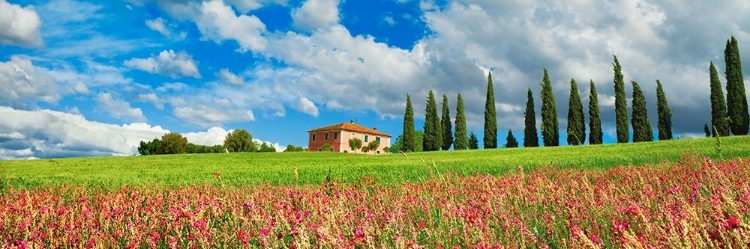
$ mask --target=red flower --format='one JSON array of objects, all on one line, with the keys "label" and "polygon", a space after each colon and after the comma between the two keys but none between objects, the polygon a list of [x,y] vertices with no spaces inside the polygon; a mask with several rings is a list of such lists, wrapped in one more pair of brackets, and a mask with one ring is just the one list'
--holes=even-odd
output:
[{"label": "red flower", "polygon": [[737,217],[731,216],[725,220],[725,225],[724,223],[725,228],[729,229],[730,230],[735,229],[739,227],[740,221]]}]

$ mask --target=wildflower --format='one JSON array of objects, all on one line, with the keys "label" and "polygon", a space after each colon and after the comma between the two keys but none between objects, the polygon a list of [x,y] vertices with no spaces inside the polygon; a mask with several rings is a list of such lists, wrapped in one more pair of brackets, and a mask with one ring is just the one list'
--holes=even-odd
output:
[{"label": "wildflower", "polygon": [[725,225],[724,223],[725,228],[731,230],[735,229],[739,227],[740,221],[737,217],[733,216],[729,216],[725,221]]}]

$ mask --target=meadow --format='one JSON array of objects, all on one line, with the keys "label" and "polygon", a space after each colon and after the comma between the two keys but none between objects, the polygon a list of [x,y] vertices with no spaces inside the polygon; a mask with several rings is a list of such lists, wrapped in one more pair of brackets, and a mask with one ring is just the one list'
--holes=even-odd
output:
[{"label": "meadow", "polygon": [[366,176],[381,184],[393,184],[422,181],[430,175],[429,168],[441,172],[451,172],[461,176],[480,175],[500,176],[509,170],[521,166],[527,169],[542,166],[573,169],[602,170],[617,166],[652,164],[675,161],[689,152],[716,158],[750,157],[750,136],[721,137],[719,148],[721,155],[717,154],[717,143],[715,138],[702,138],[640,143],[553,147],[496,149],[488,150],[451,151],[381,155],[377,156],[356,154],[311,152],[202,154],[46,159],[23,161],[0,161],[0,186],[11,186],[16,189],[31,189],[48,186],[81,185],[97,189],[117,189],[123,186],[174,187],[202,184],[218,184],[213,180],[215,172],[221,174],[224,184],[234,186],[270,184],[275,185],[320,185],[327,177],[343,183],[354,183]]}]

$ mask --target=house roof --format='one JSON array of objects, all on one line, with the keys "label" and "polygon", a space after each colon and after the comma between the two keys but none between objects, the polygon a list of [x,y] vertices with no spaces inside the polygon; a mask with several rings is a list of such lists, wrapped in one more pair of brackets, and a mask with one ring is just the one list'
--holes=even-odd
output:
[{"label": "house roof", "polygon": [[344,122],[328,126],[312,129],[307,132],[333,131],[337,131],[341,130],[350,131],[369,134],[376,135],[391,137],[389,134],[362,126],[351,122]]}]

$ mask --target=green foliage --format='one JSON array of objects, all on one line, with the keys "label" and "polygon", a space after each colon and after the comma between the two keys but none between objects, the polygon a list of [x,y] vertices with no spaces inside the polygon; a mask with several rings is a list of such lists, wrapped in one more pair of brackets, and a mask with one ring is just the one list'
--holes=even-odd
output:
[{"label": "green foliage", "polygon": [[162,136],[160,145],[157,149],[156,154],[183,154],[187,152],[187,148],[188,143],[187,138],[183,137],[181,134],[172,132],[174,133],[169,133]]},{"label": "green foliage", "polygon": [[497,148],[497,124],[496,111],[492,78],[491,71],[488,75],[487,89],[484,116],[484,127],[483,148],[488,149]]},{"label": "green foliage", "polygon": [[467,133],[466,123],[466,119],[464,111],[464,103],[461,95],[459,92],[457,99],[457,105],[455,123],[455,139],[454,150],[463,150],[468,149],[469,145]]},{"label": "green foliage", "polygon": [[526,110],[525,108],[524,119],[525,123],[524,132],[524,147],[539,147],[539,141],[537,129],[536,124],[536,119],[534,107],[534,101],[533,94],[530,88],[528,88],[527,95]]},{"label": "green foliage", "polygon": [[[454,172],[460,175],[505,175],[523,165],[524,172],[531,168],[553,164],[557,167],[575,169],[601,169],[618,166],[649,164],[653,165],[667,161],[678,161],[688,153],[716,158],[715,138],[694,138],[645,143],[616,144],[601,146],[568,146],[505,150],[455,150],[444,152],[430,152],[410,153],[407,157],[397,154],[374,157],[340,153],[231,153],[188,155],[104,157],[71,158],[48,160],[15,160],[3,161],[0,181],[16,189],[44,188],[45,186],[82,185],[94,188],[106,188],[121,189],[124,185],[158,187],[195,186],[200,187],[204,182],[211,185],[219,185],[214,176],[214,172],[219,172],[226,186],[286,185],[320,185],[326,177],[328,169],[332,170],[331,175],[337,183],[356,183],[365,176],[371,176],[380,184],[415,182],[431,177],[420,157],[429,162],[435,161],[436,169],[442,173]],[[750,136],[721,137],[721,154],[724,158],[733,157],[750,157],[750,150],[746,149],[750,141]],[[293,167],[298,167],[299,179],[295,180]]]},{"label": "green foliage", "polygon": [[380,145],[380,144],[379,140],[371,140],[366,147],[370,150],[375,152]]},{"label": "green foliage", "polygon": [[727,81],[727,99],[727,114],[730,119],[729,126],[733,135],[747,135],[750,123],[750,118],[748,110],[747,96],[745,90],[741,63],[740,54],[737,41],[733,35],[729,41],[728,39],[724,53],[726,69],[725,73]]},{"label": "green foliage", "polygon": [[598,105],[598,94],[595,87],[593,80],[590,80],[589,108],[589,131],[590,129],[589,138],[589,144],[594,145],[598,144],[602,144],[603,140],[602,126],[601,122],[600,113]]},{"label": "green foliage", "polygon": [[348,144],[351,150],[356,153],[356,151],[362,148],[363,143],[361,139],[357,138],[352,138],[348,140]]},{"label": "green foliage", "polygon": [[228,150],[230,152],[255,152],[256,148],[255,144],[252,139],[252,135],[246,130],[242,129],[236,129],[226,135],[224,145]]},{"label": "green foliage", "polygon": [[544,67],[543,72],[542,90],[541,94],[542,102],[542,108],[541,112],[542,120],[541,130],[543,139],[544,146],[559,146],[559,129],[555,99],[553,93],[547,70]]},{"label": "green foliage", "polygon": [[652,128],[647,114],[647,110],[645,97],[641,89],[636,81],[631,81],[633,88],[632,112],[632,116],[631,120],[633,129],[633,142],[638,142],[653,141],[653,137]]},{"label": "green foliage", "polygon": [[476,136],[473,132],[471,132],[469,138],[469,149],[472,150],[477,150],[478,148],[478,144],[479,144],[478,140]]},{"label": "green foliage", "polygon": [[727,104],[725,101],[724,95],[716,68],[712,62],[710,62],[709,70],[710,72],[710,87],[711,91],[710,95],[711,105],[711,113],[712,119],[711,121],[713,129],[713,136],[728,136],[730,131],[729,122],[727,115]]},{"label": "green foliage", "polygon": [[434,95],[431,89],[428,94],[427,105],[426,104],[425,117],[424,130],[423,147],[424,151],[436,151],[440,149],[442,145],[442,134],[440,120],[437,113],[437,108]]},{"label": "green foliage", "polygon": [[[422,143],[424,132],[420,130],[415,130],[414,133],[415,143],[417,146],[413,152],[423,152]],[[403,139],[403,135],[399,135],[395,140],[395,141],[391,146],[390,151],[394,153],[398,153],[403,151],[408,152],[402,149],[404,143]]]},{"label": "green foliage", "polygon": [[292,144],[288,144],[286,148],[283,152],[299,152],[304,151],[304,149],[303,147],[299,147],[295,146]]},{"label": "green foliage", "polygon": [[186,148],[187,148],[187,153],[190,154],[194,154],[215,153],[224,153],[226,152],[226,148],[222,145],[207,146],[203,145],[197,145],[190,143],[189,142]]},{"label": "green foliage", "polygon": [[140,155],[156,155],[157,151],[158,148],[161,142],[157,137],[153,140],[148,142],[142,141],[140,142],[140,146],[138,147],[138,151]]},{"label": "green foliage", "polygon": [[672,113],[669,108],[667,100],[661,83],[658,79],[656,80],[657,84],[657,100],[658,122],[658,136],[659,140],[671,140],[673,136],[672,131]]},{"label": "green foliage", "polygon": [[571,79],[570,85],[571,84],[569,100],[569,104],[567,122],[568,122],[567,133],[567,141],[569,145],[575,145],[584,144],[586,138],[585,133],[585,123],[582,104],[578,90],[577,84],[574,79]]},{"label": "green foliage", "polygon": [[453,142],[452,121],[451,123],[449,105],[447,96],[445,94],[443,95],[442,110],[441,124],[442,134],[442,147],[441,145],[442,150],[449,150]]},{"label": "green foliage", "polygon": [[329,152],[333,150],[332,146],[328,143],[324,143],[321,147],[321,151],[324,152]]},{"label": "green foliage", "polygon": [[629,140],[629,129],[628,125],[627,102],[625,92],[623,75],[621,66],[616,56],[612,56],[614,57],[614,62],[613,66],[614,76],[615,102],[616,127],[617,139],[617,143],[627,143]]},{"label": "green foliage", "polygon": [[406,106],[405,110],[404,119],[402,139],[403,143],[400,150],[405,151],[416,151],[416,146],[419,145],[421,146],[421,143],[415,143],[414,124],[414,115],[411,101],[409,95],[407,94]]},{"label": "green foliage", "polygon": [[509,128],[508,133],[506,139],[506,143],[504,147],[509,148],[517,148],[519,144],[518,143],[517,139],[513,135],[511,130]]}]

